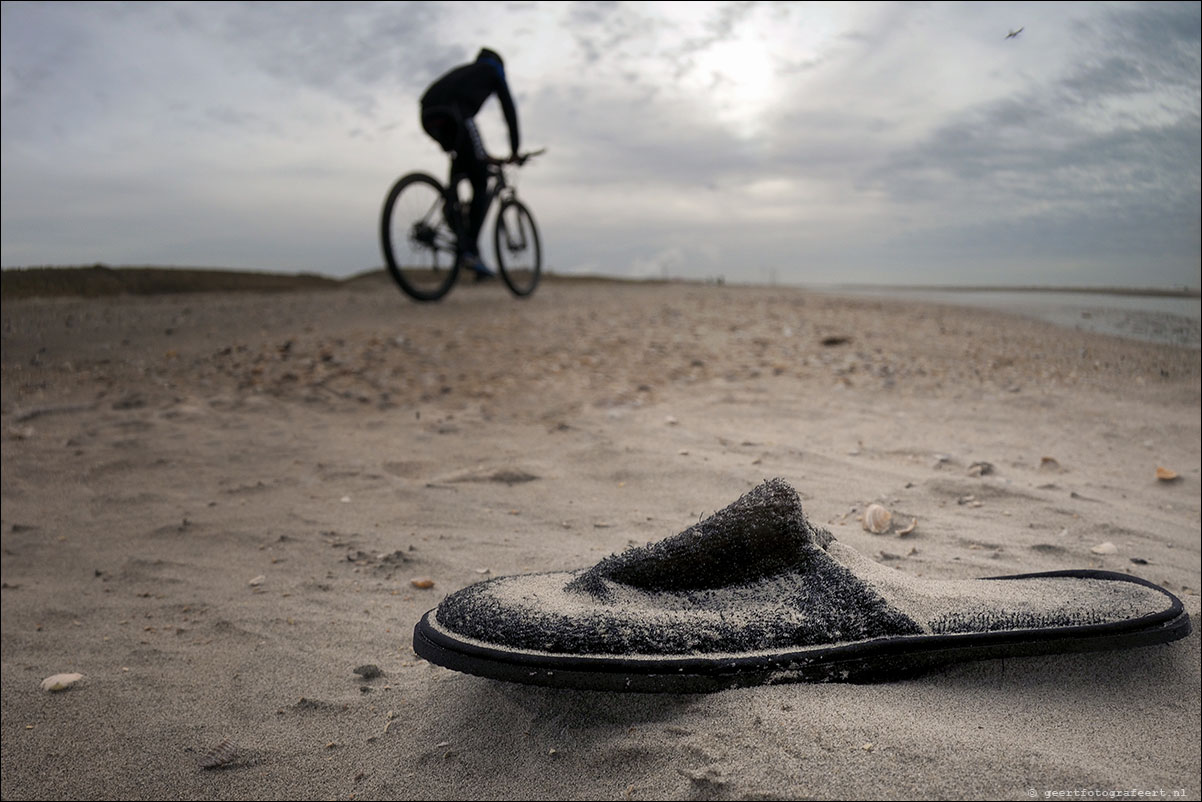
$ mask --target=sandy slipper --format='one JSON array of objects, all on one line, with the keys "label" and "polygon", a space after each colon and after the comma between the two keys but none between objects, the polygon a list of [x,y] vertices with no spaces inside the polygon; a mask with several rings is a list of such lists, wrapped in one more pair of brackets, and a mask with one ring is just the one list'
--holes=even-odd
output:
[{"label": "sandy slipper", "polygon": [[1190,620],[1176,596],[1145,580],[1111,572],[1080,570],[972,580],[920,580],[872,562],[805,520],[797,493],[780,479],[765,482],[728,507],[675,536],[607,558],[587,570],[497,578],[461,589],[425,615],[414,630],[414,651],[434,664],[488,678],[577,689],[692,692],[795,681],[872,681],[897,679],[956,661],[1123,648],[1170,642],[1190,633]]}]

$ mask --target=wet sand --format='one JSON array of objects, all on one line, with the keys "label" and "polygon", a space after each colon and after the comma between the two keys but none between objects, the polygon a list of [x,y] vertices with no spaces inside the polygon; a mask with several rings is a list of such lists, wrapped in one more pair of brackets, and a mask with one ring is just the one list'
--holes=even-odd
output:
[{"label": "wet sand", "polygon": [[[406,799],[1051,798],[1058,793],[1199,795],[1200,638],[1129,652],[987,661],[891,684],[758,687],[702,696],[643,696],[539,689],[484,680],[433,667],[411,653],[412,626],[447,593],[493,575],[581,568],[628,546],[672,535],[772,476],[796,486],[811,520],[854,549],[909,576],[957,579],[1066,568],[1122,570],[1164,585],[1200,615],[1199,352],[1079,332],[985,310],[810,294],[800,290],[551,280],[523,303],[498,286],[460,286],[440,305],[413,305],[387,285],[362,282],[338,290],[5,300],[3,307],[3,645],[3,798],[401,798]],[[873,501],[918,526],[904,537],[866,533],[858,518]],[[53,695],[38,684],[59,671],[85,674],[81,684]],[[1156,467],[1171,468],[1180,478],[1159,482]],[[205,755],[228,739],[210,769]]]}]

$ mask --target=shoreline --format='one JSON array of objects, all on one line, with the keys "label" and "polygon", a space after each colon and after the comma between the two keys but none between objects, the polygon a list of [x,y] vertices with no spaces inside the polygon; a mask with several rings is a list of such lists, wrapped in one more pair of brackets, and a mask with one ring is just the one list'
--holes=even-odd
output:
[{"label": "shoreline", "polygon": [[1202,289],[1185,287],[1172,288],[1095,286],[1015,285],[1011,286],[997,285],[904,285],[882,284],[852,284],[848,285],[808,285],[811,289],[820,290],[827,286],[833,291],[841,290],[850,292],[865,291],[886,291],[897,290],[913,292],[995,293],[1000,292],[1029,293],[1056,293],[1145,297],[1188,298],[1202,298]]},{"label": "shoreline", "polygon": [[911,288],[850,290],[846,288],[839,293],[848,297],[883,298],[941,304],[969,309],[982,308],[1051,323],[1061,328],[1114,336],[1139,341],[1165,344],[1195,350],[1202,349],[1202,302],[1196,297],[1147,292],[1111,290],[1077,291],[1069,289],[1048,289],[1029,288],[1010,291],[1000,287],[979,291],[962,289],[946,290]]}]

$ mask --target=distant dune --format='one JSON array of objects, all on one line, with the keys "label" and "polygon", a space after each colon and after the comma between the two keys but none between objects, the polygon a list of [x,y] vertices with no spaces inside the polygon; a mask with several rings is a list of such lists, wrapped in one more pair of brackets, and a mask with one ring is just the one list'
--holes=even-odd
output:
[{"label": "distant dune", "polygon": [[[311,274],[292,274],[198,268],[132,267],[114,267],[99,264],[85,267],[42,267],[6,269],[0,273],[0,287],[4,301],[40,297],[98,297],[122,295],[152,295],[206,292],[287,292],[361,287],[372,290],[382,285],[393,287],[384,269],[367,271],[340,279]],[[544,270],[543,281],[570,280],[577,282],[604,282],[633,280],[595,276],[560,276]],[[639,281],[645,285],[665,283],[661,278]]]},{"label": "distant dune", "polygon": [[218,291],[270,292],[337,288],[354,279],[340,280],[309,274],[279,274],[208,269],[164,268],[157,267],[113,268],[98,264],[90,267],[54,268],[45,267],[5,270],[0,275],[0,289],[5,300],[35,297],[96,297],[126,294],[135,295],[167,294]]}]

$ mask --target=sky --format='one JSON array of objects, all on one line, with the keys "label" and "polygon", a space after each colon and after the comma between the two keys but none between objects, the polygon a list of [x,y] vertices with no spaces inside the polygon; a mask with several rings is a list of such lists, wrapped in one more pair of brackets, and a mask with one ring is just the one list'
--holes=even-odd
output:
[{"label": "sky", "polygon": [[[379,268],[378,215],[390,184],[417,169],[445,177],[447,157],[420,129],[417,101],[430,83],[486,46],[501,53],[518,112],[523,147],[549,149],[517,173],[518,189],[540,223],[547,267],[555,272],[817,285],[843,283],[1199,287],[1200,262],[1200,74],[1200,3],[708,3],[704,2],[106,3],[3,2],[1,34],[2,267],[94,264],[227,268],[345,276]],[[490,152],[507,156],[508,139],[499,103],[493,98],[476,118]]]}]

